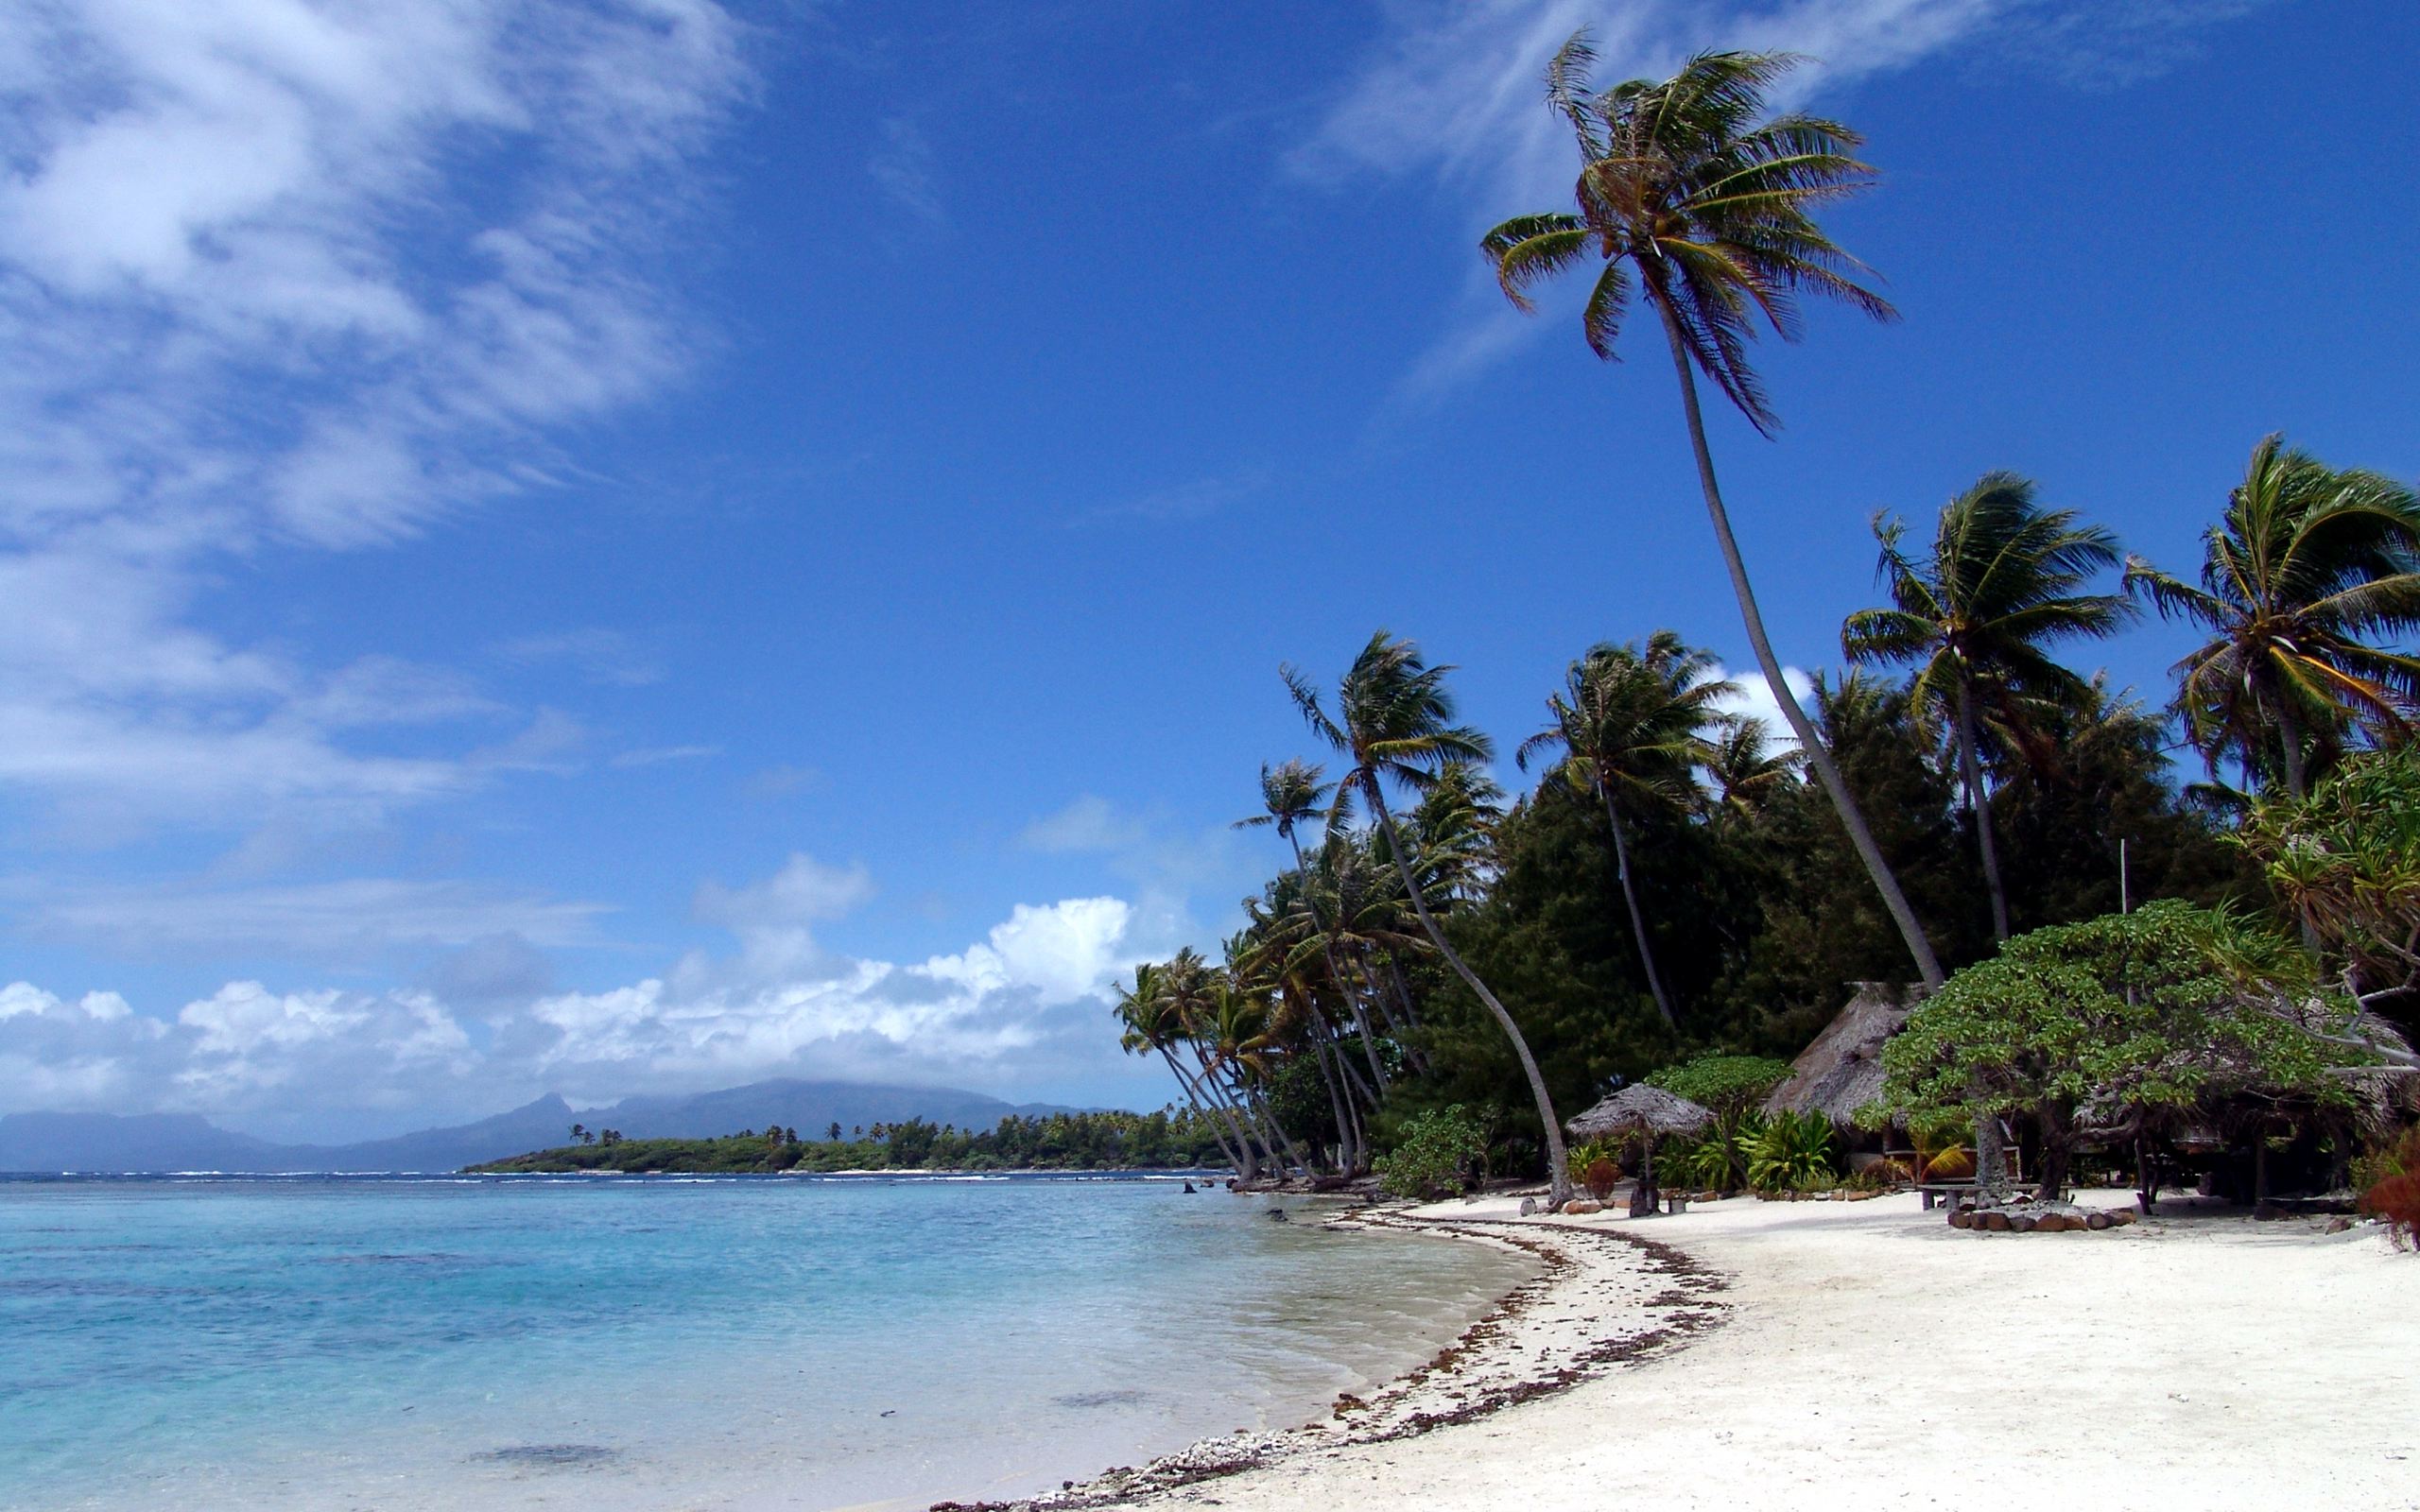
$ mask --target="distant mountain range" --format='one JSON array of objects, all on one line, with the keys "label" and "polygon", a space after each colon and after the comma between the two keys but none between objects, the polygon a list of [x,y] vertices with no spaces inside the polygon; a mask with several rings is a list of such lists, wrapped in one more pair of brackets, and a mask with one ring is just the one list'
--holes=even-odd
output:
[{"label": "distant mountain range", "polygon": [[834,1122],[845,1129],[915,1119],[986,1130],[1006,1117],[1076,1110],[1052,1105],[1015,1105],[964,1090],[780,1079],[682,1097],[631,1097],[616,1104],[576,1111],[554,1094],[476,1123],[345,1145],[280,1144],[218,1128],[196,1114],[17,1113],[0,1116],[0,1172],[109,1173],[443,1172],[566,1143],[572,1123],[616,1129],[632,1138],[704,1137],[779,1125],[796,1128],[803,1139],[820,1140]]}]

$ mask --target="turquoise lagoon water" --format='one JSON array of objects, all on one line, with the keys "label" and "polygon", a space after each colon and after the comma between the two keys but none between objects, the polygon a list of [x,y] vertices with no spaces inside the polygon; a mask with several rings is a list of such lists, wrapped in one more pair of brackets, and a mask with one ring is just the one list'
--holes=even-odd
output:
[{"label": "turquoise lagoon water", "polygon": [[43,1512],[71,1508],[288,1509],[579,1508],[585,1512],[895,1506],[1028,1493],[1234,1429],[1302,1421],[1348,1390],[1414,1366],[1530,1273],[1519,1259],[1439,1239],[1331,1232],[1263,1217],[1270,1202],[1134,1178],[298,1178],[0,1179],[0,1507]]}]

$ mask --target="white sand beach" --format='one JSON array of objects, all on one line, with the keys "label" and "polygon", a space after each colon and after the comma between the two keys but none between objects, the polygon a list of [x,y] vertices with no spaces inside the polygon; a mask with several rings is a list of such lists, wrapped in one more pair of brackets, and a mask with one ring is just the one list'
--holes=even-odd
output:
[{"label": "white sand beach", "polygon": [[[1557,1361],[1598,1355],[1578,1383],[1427,1432],[1374,1443],[1353,1418],[1304,1430],[1253,1469],[1119,1500],[1091,1486],[1090,1504],[1299,1508],[1702,1509],[1918,1507],[2044,1503],[2082,1508],[2420,1508],[2420,1257],[2395,1252],[2375,1225],[2328,1235],[2320,1221],[2182,1212],[2107,1232],[2029,1235],[1960,1233],[1905,1194],[1855,1203],[1714,1202],[1668,1218],[1520,1219],[1510,1201],[1441,1204],[1419,1214],[1540,1241],[1570,1236],[1568,1263],[1526,1294],[1461,1364],[1392,1388],[1392,1415],[1452,1412],[1488,1390],[1469,1370],[1554,1375]],[[1672,1247],[1720,1280],[1651,1276],[1631,1247],[1591,1234],[1634,1234]],[[1617,1341],[1667,1329],[1675,1312],[1696,1322],[1627,1360]],[[2105,1192],[2084,1199],[2114,1207],[2129,1197]]]}]

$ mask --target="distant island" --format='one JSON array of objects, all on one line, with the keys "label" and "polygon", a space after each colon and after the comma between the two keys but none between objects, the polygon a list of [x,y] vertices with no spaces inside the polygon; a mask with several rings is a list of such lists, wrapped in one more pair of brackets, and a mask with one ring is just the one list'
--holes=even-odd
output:
[{"label": "distant island", "polygon": [[990,1130],[970,1131],[915,1117],[896,1124],[850,1128],[829,1124],[817,1139],[782,1125],[710,1138],[628,1138],[615,1129],[573,1125],[571,1143],[465,1167],[466,1174],[571,1174],[582,1172],[702,1174],[831,1173],[863,1171],[1108,1170],[1219,1168],[1228,1164],[1205,1118],[1190,1109],[1142,1114],[1119,1110],[1004,1117]]},{"label": "distant island", "polygon": [[560,1140],[575,1120],[648,1141],[700,1140],[716,1130],[780,1126],[804,1130],[872,1130],[921,1121],[966,1129],[986,1128],[1010,1116],[1034,1119],[1080,1109],[1044,1104],[1015,1104],[963,1089],[780,1078],[702,1092],[637,1096],[577,1110],[555,1093],[477,1122],[342,1144],[286,1144],[218,1127],[196,1115],[23,1111],[0,1115],[0,1172],[82,1173],[448,1173]]}]

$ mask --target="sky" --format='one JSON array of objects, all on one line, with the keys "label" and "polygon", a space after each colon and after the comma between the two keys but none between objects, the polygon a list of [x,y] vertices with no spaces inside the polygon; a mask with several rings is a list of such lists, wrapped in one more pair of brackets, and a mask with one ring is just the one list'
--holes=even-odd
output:
[{"label": "sky", "polygon": [[[0,24],[0,1110],[191,1111],[270,1138],[359,1138],[489,1113],[554,1091],[580,1105],[794,1074],[965,1086],[1016,1099],[1151,1108],[1175,1094],[1163,1071],[1117,1053],[1107,994],[1134,961],[1219,941],[1280,856],[1267,831],[1237,833],[1262,763],[1312,752],[1277,677],[1286,661],[1330,679],[1380,626],[1451,664],[1465,714],[1511,750],[1584,647],[1668,626],[1742,666],[1746,649],[1696,493],[1668,364],[1633,331],[1626,364],[1588,355],[1568,296],[1523,318],[1494,288],[1475,244],[1499,218],[1567,204],[1575,157],[1539,99],[1544,60],[1575,27],[1593,27],[1609,82],[1723,44],[1806,53],[1785,100],[1853,123],[1883,181],[1826,223],[1886,280],[1900,323],[1817,311],[1804,343],[1758,352],[1785,423],[1772,441],[1718,412],[1711,438],[1783,659],[1807,672],[1836,666],[1841,615],[1875,602],[1873,515],[1925,512],[1990,469],[2017,469],[2158,563],[2186,571],[2256,439],[2278,429],[2332,463],[2420,476],[2411,258],[2420,16],[2399,0],[1566,0],[1305,5],[441,0],[404,7],[308,0],[33,0]],[[2186,631],[2149,623],[2106,648],[2111,676],[2157,703]]]}]

